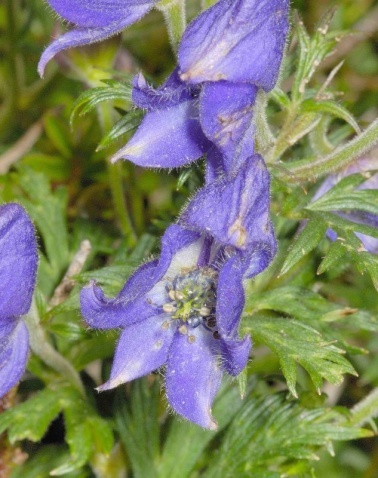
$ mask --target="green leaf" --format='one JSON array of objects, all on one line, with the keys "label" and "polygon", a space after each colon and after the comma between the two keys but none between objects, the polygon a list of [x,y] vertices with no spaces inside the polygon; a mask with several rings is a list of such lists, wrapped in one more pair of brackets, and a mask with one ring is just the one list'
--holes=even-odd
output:
[{"label": "green leaf", "polygon": [[[54,445],[45,445],[32,455],[26,462],[18,466],[12,471],[11,478],[46,478],[50,476],[50,472],[52,468],[56,468],[62,465],[69,460],[69,453],[66,447]],[[65,478],[90,478],[93,476],[89,469],[81,469],[65,474]]]},{"label": "green leaf", "polygon": [[46,388],[29,399],[25,402],[0,414],[0,434],[7,429],[10,442],[14,443],[19,440],[26,439],[33,441],[38,441],[42,439],[52,421],[59,413],[61,409],[61,404],[59,400],[59,395],[56,390]]},{"label": "green leaf", "polygon": [[323,238],[327,229],[325,222],[319,217],[313,217],[308,222],[300,234],[296,239],[291,249],[288,254],[284,263],[281,269],[280,275],[285,274],[305,256],[315,248]]},{"label": "green leaf", "polygon": [[116,101],[122,101],[129,105],[132,101],[131,95],[132,93],[132,89],[131,84],[120,82],[113,80],[105,80],[101,81],[108,86],[92,88],[82,93],[77,99],[74,104],[70,119],[71,128],[76,115],[83,116],[91,111],[102,102]]},{"label": "green leaf", "polygon": [[374,286],[377,291],[378,289],[378,257],[368,253],[363,253],[358,256],[361,261],[369,273],[372,280]]},{"label": "green leaf", "polygon": [[100,333],[96,332],[97,335],[91,338],[79,341],[78,343],[72,346],[69,355],[72,363],[76,370],[81,371],[89,364],[97,360],[109,358],[113,356],[117,334],[113,331],[106,333]]},{"label": "green leaf", "polygon": [[51,142],[57,150],[61,153],[64,158],[70,158],[72,155],[71,147],[67,139],[70,138],[68,128],[60,119],[55,116],[48,114],[43,118],[44,127],[46,134]]},{"label": "green leaf", "polygon": [[297,378],[296,363],[300,363],[310,376],[316,388],[320,391],[323,378],[336,385],[342,383],[344,373],[356,374],[354,368],[342,355],[344,351],[324,339],[317,330],[296,320],[255,315],[252,317],[246,317],[244,321],[243,332],[249,332],[258,341],[266,345],[279,357],[282,370],[291,393],[297,397],[295,386]]},{"label": "green leaf", "polygon": [[137,244],[133,250],[128,257],[127,260],[130,264],[138,265],[149,256],[155,247],[157,243],[157,239],[155,236],[146,233],[139,237]]},{"label": "green leaf", "polygon": [[311,79],[322,60],[331,53],[341,36],[341,32],[328,32],[329,25],[335,11],[330,10],[316,30],[310,38],[302,21],[298,16],[294,25],[299,43],[299,55],[297,69],[292,90],[293,101],[298,102],[304,95],[307,85]]},{"label": "green leaf", "polygon": [[283,92],[279,87],[275,87],[273,91],[270,93],[269,98],[270,98],[274,101],[280,106],[284,109],[289,109],[291,104],[290,100],[286,93]]},{"label": "green leaf", "polygon": [[87,463],[92,451],[92,433],[90,423],[87,418],[88,410],[82,403],[80,407],[74,406],[73,402],[68,405],[64,410],[64,414],[66,433],[65,439],[70,449],[70,459],[62,465],[49,472],[53,476],[60,476],[80,468]]},{"label": "green leaf", "polygon": [[[214,432],[202,429],[192,425],[179,419],[175,419],[172,423],[163,449],[158,468],[158,474],[159,478],[166,478],[178,476],[181,478],[190,477],[201,455],[209,444],[215,437]],[[217,433],[221,432],[232,420],[243,405],[244,401],[241,400],[238,389],[235,385],[222,388],[214,402],[213,411],[214,416],[219,420]]]},{"label": "green leaf", "polygon": [[68,266],[70,257],[68,243],[68,237],[66,223],[67,190],[63,188],[57,188],[53,193],[45,176],[27,167],[21,167],[18,179],[20,185],[26,193],[29,198],[20,198],[20,202],[25,206],[28,212],[34,221],[42,237],[44,248],[48,261],[41,259],[40,272],[41,284],[46,294],[51,293],[54,287]]},{"label": "green leaf", "polygon": [[114,265],[106,267],[96,270],[82,273],[76,276],[77,280],[82,284],[87,284],[90,280],[94,280],[106,288],[107,291],[117,291],[124,285],[125,281],[130,275],[134,271],[135,265],[133,264],[125,264],[121,265]]},{"label": "green leaf", "polygon": [[312,321],[317,322],[324,315],[340,309],[337,305],[326,300],[325,298],[309,289],[303,287],[287,286],[271,290],[258,294],[248,294],[246,299],[245,314],[251,314],[256,311],[267,310],[274,310],[291,316],[299,320]]},{"label": "green leaf", "polygon": [[361,174],[354,174],[344,178],[336,185],[316,201],[306,206],[306,209],[312,210],[329,212],[346,210],[363,211],[378,215],[378,191],[373,189],[359,190],[354,189],[367,179]]},{"label": "green leaf", "polygon": [[155,461],[158,455],[159,445],[158,402],[160,385],[157,379],[149,386],[147,380],[144,378],[131,383],[131,391],[128,400],[121,391],[117,395],[115,406],[115,420],[116,426],[132,466],[133,474],[136,478],[143,478],[147,476],[151,478],[157,477]]},{"label": "green leaf", "polygon": [[113,433],[112,428],[108,422],[102,418],[94,414],[88,417],[87,421],[92,434],[92,439],[95,445],[96,451],[107,455],[111,453],[114,443],[114,437]]},{"label": "green leaf", "polygon": [[358,232],[378,238],[378,228],[371,226],[354,222],[347,219],[336,214],[325,212],[317,213],[315,214],[327,223],[328,228],[335,230],[338,234],[341,241],[346,241],[346,236],[351,242],[350,246],[355,248],[357,250],[361,246],[361,242],[357,238],[354,233]]},{"label": "green leaf", "polygon": [[[54,470],[49,473],[54,476],[60,476],[80,469],[88,462],[93,452],[109,453],[113,446],[113,439],[112,430],[108,422],[98,416],[95,411],[85,399],[71,386],[60,383],[54,388],[46,388],[20,405],[15,406],[0,415],[0,433],[7,430],[10,442],[14,443],[19,440],[28,439],[35,442],[40,441],[46,432],[52,420],[63,410],[66,433],[65,438],[70,450],[70,457],[62,462],[56,463],[52,461],[49,471],[55,466]],[[75,474],[71,476],[83,476]]]},{"label": "green leaf", "polygon": [[286,401],[283,393],[270,396],[259,398],[249,396],[243,407],[232,422],[221,443],[218,453],[214,454],[208,469],[201,476],[208,478],[243,476],[255,476],[254,471],[258,470],[258,476],[268,477],[270,473],[278,470],[279,476],[283,476],[286,464],[301,460],[309,461],[318,459],[316,454],[318,447],[327,446],[334,440],[350,440],[372,435],[370,431],[350,426],[346,423],[344,414],[324,408],[319,408],[308,410],[295,403]]},{"label": "green leaf", "polygon": [[351,113],[347,109],[340,105],[334,102],[330,101],[317,101],[313,99],[308,99],[301,103],[300,109],[303,113],[312,112],[327,114],[334,116],[334,117],[342,119],[352,126],[358,135],[361,131],[357,123]]},{"label": "green leaf", "polygon": [[348,253],[348,252],[343,243],[339,241],[334,241],[331,245],[328,251],[324,257],[317,270],[318,275],[322,274],[328,270],[331,270],[342,261]]},{"label": "green leaf", "polygon": [[182,188],[192,174],[193,172],[194,171],[190,168],[185,168],[180,174],[178,178],[177,183],[176,190],[178,191]]},{"label": "green leaf", "polygon": [[132,131],[138,127],[143,117],[143,112],[140,110],[134,110],[125,114],[112,128],[101,140],[96,150],[100,151],[106,148],[111,145],[114,141],[123,135]]}]

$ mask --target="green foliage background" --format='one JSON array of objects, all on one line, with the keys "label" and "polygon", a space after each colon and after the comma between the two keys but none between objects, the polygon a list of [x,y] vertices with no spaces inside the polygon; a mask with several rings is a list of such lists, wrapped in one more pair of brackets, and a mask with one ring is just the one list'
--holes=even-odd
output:
[{"label": "green foliage background", "polygon": [[[10,408],[0,414],[0,462],[6,476],[34,478],[53,476],[82,477],[239,477],[273,478],[280,477],[375,478],[378,472],[378,444],[375,437],[378,411],[378,300],[378,257],[361,251],[354,230],[378,237],[377,230],[345,221],[331,212],[340,206],[377,213],[378,193],[354,192],[362,176],[349,176],[319,201],[311,203],[313,192],[329,170],[316,168],[318,158],[329,158],[329,169],[347,160],[351,153],[343,144],[354,138],[361,154],[370,154],[378,161],[378,149],[366,153],[378,139],[375,122],[378,110],[378,2],[371,0],[339,0],[327,35],[318,29],[331,6],[328,0],[291,2],[304,23],[293,17],[292,34],[280,85],[268,98],[261,97],[259,106],[268,120],[257,123],[258,148],[268,162],[272,176],[272,213],[279,242],[279,252],[271,268],[246,285],[247,299],[242,328],[254,337],[254,354],[246,373],[235,383],[226,380],[213,409],[220,425],[217,433],[205,431],[167,413],[158,373],[110,392],[98,394],[93,389],[108,376],[118,332],[89,331],[80,318],[78,292],[91,279],[96,279],[109,295],[116,294],[132,271],[144,260],[159,252],[159,238],[203,180],[203,163],[172,172],[144,170],[128,163],[109,165],[109,157],[129,138],[143,116],[131,106],[130,78],[140,68],[155,85],[166,77],[175,63],[161,14],[155,10],[119,37],[93,47],[67,52],[49,66],[43,81],[35,72],[40,54],[60,26],[41,0],[5,0],[0,6],[0,174],[0,200],[17,201],[25,206],[37,226],[41,251],[36,306],[46,340],[76,369],[85,385],[85,397],[65,375],[54,370],[33,353],[25,377],[16,394],[8,397]],[[92,249],[71,293],[58,303],[51,299],[83,239],[91,241]],[[324,233],[331,226],[344,240],[331,243]],[[187,1],[189,19],[199,13],[200,2]],[[341,60],[345,61],[329,85],[324,86],[327,76]]]}]

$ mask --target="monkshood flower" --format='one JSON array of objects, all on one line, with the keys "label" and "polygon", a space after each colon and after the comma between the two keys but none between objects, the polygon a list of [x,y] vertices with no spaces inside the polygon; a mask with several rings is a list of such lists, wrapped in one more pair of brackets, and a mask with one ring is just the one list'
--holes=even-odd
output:
[{"label": "monkshood flower", "polygon": [[159,0],[48,0],[49,5],[65,20],[75,25],[75,28],[66,33],[49,45],[42,55],[38,67],[39,73],[42,77],[47,64],[57,53],[66,49],[93,43],[103,40],[118,33],[128,26],[142,18]]},{"label": "monkshood flower", "polygon": [[25,211],[20,205],[13,203],[0,206],[0,397],[4,395],[19,382],[25,370],[28,357],[29,343],[28,332],[22,318],[29,310],[35,285],[38,260],[36,236],[32,222]]},{"label": "monkshood flower", "polygon": [[[93,281],[81,291],[81,307],[84,318],[90,326],[102,329],[119,327],[123,330],[118,343],[109,381],[98,388],[107,390],[147,374],[166,364],[165,378],[167,399],[173,410],[189,420],[205,428],[216,429],[217,425],[211,413],[211,406],[224,373],[234,376],[238,375],[246,365],[251,345],[249,336],[238,338],[238,328],[244,304],[243,278],[254,276],[267,267],[275,253],[275,241],[269,217],[269,177],[262,158],[256,156],[250,158],[236,174],[221,178],[199,192],[191,201],[177,225],[170,226],[163,237],[160,258],[141,266],[127,282],[117,297],[110,299],[105,297],[101,289]],[[200,211],[211,202],[212,211],[203,210],[206,218],[200,218]],[[228,215],[224,213],[225,205],[230,206]],[[203,222],[208,218],[209,224]]]},{"label": "monkshood flower", "polygon": [[244,159],[253,153],[253,110],[258,87],[270,92],[276,83],[283,54],[288,27],[288,0],[221,0],[204,12],[190,24],[184,34],[178,50],[179,65],[164,85],[155,90],[148,86],[140,74],[134,81],[133,101],[136,105],[147,110],[147,114],[131,140],[114,156],[113,160],[124,158],[144,167],[178,167],[195,160],[207,153],[211,179],[216,176],[215,171],[228,172],[235,161],[238,168]]},{"label": "monkshood flower", "polygon": [[211,163],[227,172],[235,158],[253,154],[253,110],[257,88],[249,84],[234,84],[227,82],[208,83],[199,87],[192,87],[182,82],[176,69],[164,84],[158,89],[151,88],[145,81],[141,74],[134,79],[133,100],[136,105],[148,111],[139,128],[127,145],[114,156],[113,161],[123,157],[143,167],[178,167],[200,158],[203,154],[208,153],[208,158]]},{"label": "monkshood flower", "polygon": [[[378,171],[378,161],[377,157],[368,157],[360,158],[338,172],[328,176],[314,195],[312,202],[319,199],[342,179],[349,175],[359,173],[366,174],[367,178],[363,183],[359,185],[357,189],[369,189],[378,190],[378,172],[374,174],[368,172],[373,171]],[[357,223],[367,225],[378,228],[378,215],[363,211],[354,210],[354,211],[344,211],[336,211],[340,216]],[[378,254],[378,239],[358,232],[356,234],[367,251]],[[332,230],[327,230],[327,236],[333,241],[337,239],[337,234]]]}]

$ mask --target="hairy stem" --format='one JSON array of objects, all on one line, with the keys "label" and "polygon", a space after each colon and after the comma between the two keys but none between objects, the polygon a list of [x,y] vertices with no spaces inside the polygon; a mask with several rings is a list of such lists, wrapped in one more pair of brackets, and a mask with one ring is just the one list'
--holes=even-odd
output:
[{"label": "hairy stem", "polygon": [[85,393],[84,388],[78,373],[73,367],[58,351],[54,349],[48,341],[45,330],[41,326],[38,312],[34,298],[30,310],[27,315],[24,316],[24,321],[28,329],[29,335],[29,341],[31,350],[51,368],[56,371],[70,382],[85,398]]},{"label": "hairy stem", "polygon": [[368,395],[353,407],[351,411],[353,416],[349,420],[351,424],[361,426],[378,416],[378,387],[371,391],[369,395]]},{"label": "hairy stem", "polygon": [[347,165],[367,152],[375,146],[378,142],[378,120],[376,120],[359,135],[348,143],[327,156],[312,161],[306,160],[292,162],[288,166],[291,172],[295,176],[296,180],[302,180],[306,181],[317,178],[330,172],[338,169]]},{"label": "hairy stem", "polygon": [[162,13],[164,17],[166,23],[170,41],[173,51],[176,52],[183,33],[186,27],[186,19],[185,0],[162,0],[158,3],[157,7]]},{"label": "hairy stem", "polygon": [[[106,161],[107,165],[109,182],[114,206],[121,229],[128,240],[129,245],[132,246],[136,244],[136,234],[134,230],[128,209],[126,204],[123,186],[122,162],[118,162],[112,165],[108,159]],[[98,111],[100,122],[103,132],[108,131],[113,126],[112,115],[112,111],[110,105],[103,104],[99,106]]]}]

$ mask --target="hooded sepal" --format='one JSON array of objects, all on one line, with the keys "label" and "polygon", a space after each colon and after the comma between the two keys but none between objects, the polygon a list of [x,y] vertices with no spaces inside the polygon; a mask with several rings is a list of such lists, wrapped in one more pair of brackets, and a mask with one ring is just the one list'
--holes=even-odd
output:
[{"label": "hooded sepal", "polygon": [[37,248],[37,244],[34,227],[29,217],[23,207],[15,203],[11,203],[0,206],[0,318],[17,317],[26,314],[29,310],[35,285],[38,262]]},{"label": "hooded sepal", "polygon": [[200,120],[203,132],[206,136],[217,148],[221,152],[225,166],[225,172],[228,173],[234,168],[238,168],[249,155],[250,157],[254,150],[254,123],[253,119],[255,99],[256,99],[257,89],[254,85],[220,81],[218,82],[208,82],[203,85],[200,96]]},{"label": "hooded sepal", "polygon": [[289,0],[221,0],[196,18],[187,28],[180,43],[178,53],[181,76],[182,80],[194,84],[209,81],[217,81],[224,80],[243,83],[249,82],[266,91],[270,91],[276,83],[281,63],[289,25],[288,20]]}]

